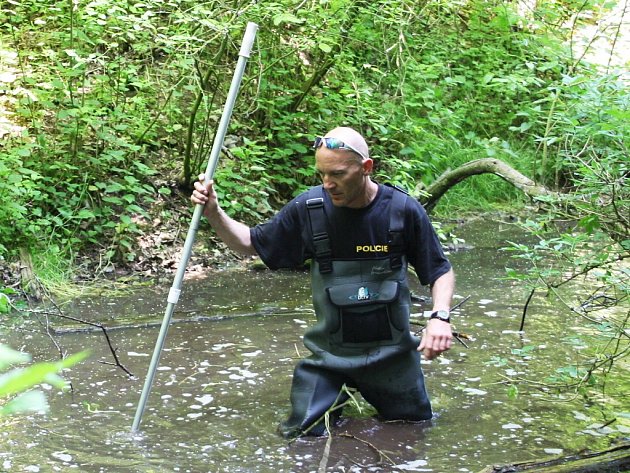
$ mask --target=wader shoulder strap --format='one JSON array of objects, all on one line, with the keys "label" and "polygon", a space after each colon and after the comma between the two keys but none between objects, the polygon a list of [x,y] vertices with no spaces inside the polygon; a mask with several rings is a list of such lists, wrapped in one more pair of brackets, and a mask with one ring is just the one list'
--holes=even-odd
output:
[{"label": "wader shoulder strap", "polygon": [[332,257],[331,244],[327,228],[327,221],[324,209],[323,191],[321,185],[313,188],[308,192],[306,204],[310,224],[310,228],[315,252],[315,257],[319,265],[319,269],[320,273],[330,273],[332,270]]},{"label": "wader shoulder strap", "polygon": [[408,194],[402,189],[396,186],[385,184],[393,188],[392,199],[390,205],[389,243],[390,259],[390,265],[392,269],[397,269],[401,267],[403,263],[402,259],[405,249],[404,233],[405,207]]}]

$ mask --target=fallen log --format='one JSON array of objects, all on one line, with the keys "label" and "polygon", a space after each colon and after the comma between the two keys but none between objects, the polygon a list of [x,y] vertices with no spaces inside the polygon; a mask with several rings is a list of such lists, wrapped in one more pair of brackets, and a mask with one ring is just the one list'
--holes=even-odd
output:
[{"label": "fallen log", "polygon": [[427,195],[419,199],[429,214],[443,195],[452,187],[471,176],[490,173],[495,175],[503,179],[522,191],[531,198],[546,196],[557,196],[558,194],[536,183],[504,162],[498,159],[486,158],[469,162],[453,170],[448,170],[435,180],[429,187],[425,189]]},{"label": "fallen log", "polygon": [[620,444],[603,451],[595,452],[582,452],[573,455],[556,457],[544,460],[523,462],[499,466],[489,466],[477,473],[517,473],[521,472],[538,473],[611,473],[626,472],[630,471],[630,442],[624,442]]}]

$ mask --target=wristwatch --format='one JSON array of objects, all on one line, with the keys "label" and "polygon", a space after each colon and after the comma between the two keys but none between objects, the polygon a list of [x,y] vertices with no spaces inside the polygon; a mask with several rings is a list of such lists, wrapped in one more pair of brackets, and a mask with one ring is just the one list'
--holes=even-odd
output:
[{"label": "wristwatch", "polygon": [[431,313],[430,318],[430,319],[434,319],[436,318],[440,320],[445,322],[450,323],[450,315],[449,311],[445,310],[438,310]]}]

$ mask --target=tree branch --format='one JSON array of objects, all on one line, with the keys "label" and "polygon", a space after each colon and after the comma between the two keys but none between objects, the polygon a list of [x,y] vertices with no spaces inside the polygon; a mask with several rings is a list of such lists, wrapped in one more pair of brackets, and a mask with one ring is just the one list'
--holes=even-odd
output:
[{"label": "tree branch", "polygon": [[488,158],[471,161],[453,170],[449,170],[445,172],[432,183],[426,190],[427,196],[419,199],[429,213],[433,209],[443,195],[451,188],[471,176],[490,173],[498,176],[516,187],[532,198],[559,195],[543,186],[539,185],[504,162],[497,159]]},{"label": "tree branch", "polygon": [[[32,312],[45,315],[46,317],[50,316],[54,316],[98,328],[102,331],[109,347],[111,353],[115,363],[108,363],[122,369],[130,377],[135,377],[120,361],[117,354],[117,350],[113,346],[106,327],[99,323],[91,322],[74,317],[63,314],[63,312],[56,302],[50,296],[49,299],[56,311],[57,312],[43,311],[32,311]],[[45,328],[48,335],[52,338],[52,337],[48,323]],[[53,341],[61,353],[63,352],[53,338]]]}]

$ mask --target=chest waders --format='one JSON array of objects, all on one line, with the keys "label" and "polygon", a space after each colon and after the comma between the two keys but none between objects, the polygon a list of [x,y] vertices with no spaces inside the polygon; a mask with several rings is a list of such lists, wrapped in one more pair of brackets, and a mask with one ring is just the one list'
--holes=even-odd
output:
[{"label": "chest waders", "polygon": [[[335,404],[342,404],[347,398],[340,390],[344,384],[358,389],[366,401],[373,405],[382,417],[388,420],[426,420],[432,417],[430,403],[425,389],[419,354],[416,350],[419,340],[411,335],[409,328],[410,294],[407,282],[407,263],[404,253],[404,208],[407,195],[394,189],[389,210],[390,218],[388,247],[389,255],[383,258],[352,260],[332,260],[321,187],[311,189],[307,203],[310,226],[316,254],[311,269],[313,302],[318,322],[304,334],[304,344],[312,352],[311,356],[298,362],[294,372],[291,394],[292,411],[289,419],[281,424],[280,429],[283,435],[289,437],[303,434],[320,435],[326,431],[322,416]],[[330,414],[334,419],[341,414],[339,409]]]}]

